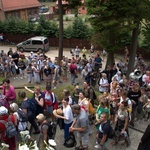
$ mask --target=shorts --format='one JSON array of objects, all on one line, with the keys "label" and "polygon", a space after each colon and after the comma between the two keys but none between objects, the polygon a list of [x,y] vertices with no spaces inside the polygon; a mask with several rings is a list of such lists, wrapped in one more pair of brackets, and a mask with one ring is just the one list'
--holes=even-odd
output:
[{"label": "shorts", "polygon": [[83,149],[84,148],[88,147],[89,139],[89,132],[84,134],[80,134],[80,132],[77,132],[77,139],[80,139],[78,140],[82,142]]}]

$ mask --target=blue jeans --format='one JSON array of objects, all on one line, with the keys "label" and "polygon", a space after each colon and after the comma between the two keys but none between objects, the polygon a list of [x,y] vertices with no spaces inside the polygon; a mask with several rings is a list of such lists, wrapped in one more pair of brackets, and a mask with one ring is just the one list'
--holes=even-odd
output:
[{"label": "blue jeans", "polygon": [[35,114],[33,114],[29,116],[28,119],[28,120],[36,132],[37,131],[39,130],[39,128],[36,122],[35,121]]},{"label": "blue jeans", "polygon": [[71,84],[75,83],[75,74],[72,74],[71,72]]},{"label": "blue jeans", "polygon": [[[101,150],[105,150],[107,147],[107,141],[105,142],[104,143],[101,148]],[[101,140],[99,137],[98,142],[100,145]]]},{"label": "blue jeans", "polygon": [[64,123],[64,139],[66,140],[68,138],[69,134],[69,128],[72,124],[72,122],[68,124]]}]

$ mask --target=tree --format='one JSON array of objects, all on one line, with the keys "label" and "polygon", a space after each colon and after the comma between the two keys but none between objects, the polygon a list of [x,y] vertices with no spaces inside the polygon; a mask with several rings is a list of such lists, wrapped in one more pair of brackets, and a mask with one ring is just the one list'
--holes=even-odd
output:
[{"label": "tree", "polygon": [[[110,63],[110,58],[115,59],[113,58],[113,54],[117,48],[121,49],[124,46],[122,42],[121,41],[126,38],[127,34],[125,33],[127,33],[132,36],[131,41],[132,42],[130,52],[129,65],[128,70],[128,74],[132,71],[134,66],[134,62],[137,46],[138,37],[140,29],[141,21],[144,19],[149,19],[149,15],[150,11],[149,12],[150,5],[150,1],[148,0],[128,0],[124,1],[120,0],[94,0],[96,1],[91,0],[87,0],[88,11],[91,16],[90,21],[91,19],[91,23],[95,30],[98,36],[97,35],[100,44],[107,50],[108,54],[108,56],[107,63],[111,65],[112,65],[113,59]],[[110,57],[109,56],[110,54],[112,56]],[[99,37],[102,36],[104,37]]]},{"label": "tree", "polygon": [[130,20],[132,27],[132,40],[131,49],[129,50],[129,54],[130,54],[128,66],[127,77],[129,77],[129,74],[133,71],[134,67],[135,57],[137,49],[138,41],[138,37],[140,33],[142,21],[146,20],[150,20],[149,15],[150,17],[150,10],[149,12],[150,5],[150,1],[148,0],[131,0],[133,1],[127,0],[126,5],[127,9],[126,7],[125,14],[127,18],[128,16],[128,23]]},{"label": "tree", "polygon": [[59,63],[58,61],[59,65],[61,60],[62,60],[63,52],[63,10],[71,8],[77,8],[77,6],[81,5],[81,0],[65,0],[69,3],[65,5],[62,5],[62,0],[58,0],[59,17],[59,48],[58,59]]},{"label": "tree", "polygon": [[142,32],[142,33],[144,36],[144,38],[142,44],[142,48],[144,48],[149,54],[150,52],[150,23],[149,22],[145,24],[144,22],[144,26]]},{"label": "tree", "polygon": [[88,14],[89,12],[91,24],[93,27],[95,31],[94,40],[96,44],[100,44],[108,53],[107,61],[106,65],[108,65],[112,67],[115,61],[114,58],[114,54],[115,50],[120,49],[121,49],[125,46],[123,42],[122,42],[127,36],[126,32],[127,34],[129,31],[129,30],[126,23],[125,22],[126,20],[117,12],[119,7],[120,7],[121,3],[124,3],[120,0],[110,0],[112,1],[104,0],[97,0],[93,1],[91,0],[87,0]]}]

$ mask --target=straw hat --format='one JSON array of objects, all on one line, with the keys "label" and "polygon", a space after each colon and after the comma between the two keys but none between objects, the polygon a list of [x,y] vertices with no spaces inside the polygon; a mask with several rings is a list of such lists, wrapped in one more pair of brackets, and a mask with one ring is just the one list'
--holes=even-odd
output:
[{"label": "straw hat", "polygon": [[54,116],[61,115],[63,114],[63,112],[61,108],[57,109],[56,108],[53,112]]}]

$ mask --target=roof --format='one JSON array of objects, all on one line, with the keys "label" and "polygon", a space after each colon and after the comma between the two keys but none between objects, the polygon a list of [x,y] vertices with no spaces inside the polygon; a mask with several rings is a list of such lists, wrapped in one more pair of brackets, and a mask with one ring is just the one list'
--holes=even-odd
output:
[{"label": "roof", "polygon": [[5,11],[17,10],[21,9],[30,8],[37,7],[41,6],[41,3],[37,0],[11,0],[13,1],[7,0],[2,0],[4,12]]}]

